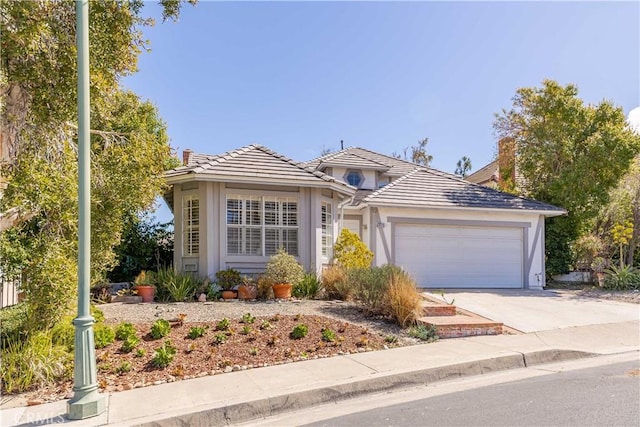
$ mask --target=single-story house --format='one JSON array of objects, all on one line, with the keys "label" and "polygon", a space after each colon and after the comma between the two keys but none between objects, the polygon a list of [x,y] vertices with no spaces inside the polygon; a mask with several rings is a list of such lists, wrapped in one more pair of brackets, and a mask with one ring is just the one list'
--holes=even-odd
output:
[{"label": "single-story house", "polygon": [[307,270],[320,272],[331,261],[333,245],[341,229],[347,228],[358,234],[374,253],[374,265],[395,264],[409,272],[422,288],[542,288],[545,283],[544,240],[544,217],[564,214],[563,209],[470,183],[453,175],[357,147],[344,149],[307,162],[298,163],[262,146],[252,145],[219,155],[196,154],[188,150],[183,153],[183,165],[168,172],[165,177],[171,189],[165,197],[175,216],[175,241],[174,264],[180,270],[211,276],[221,269],[234,268],[246,274],[262,272],[269,258],[280,246],[295,255]]}]

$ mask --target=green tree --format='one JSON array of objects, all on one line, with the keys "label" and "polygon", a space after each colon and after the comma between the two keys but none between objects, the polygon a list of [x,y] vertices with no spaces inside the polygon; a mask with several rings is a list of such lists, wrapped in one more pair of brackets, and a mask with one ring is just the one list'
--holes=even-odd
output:
[{"label": "green tree", "polygon": [[140,271],[144,270],[157,271],[161,268],[167,268],[172,264],[174,237],[173,231],[169,228],[172,223],[159,223],[147,216],[137,216],[126,220],[120,244],[114,248],[117,259],[117,265],[107,275],[108,280],[115,282],[131,282]]},{"label": "green tree", "polygon": [[[16,212],[18,220],[10,231],[0,234],[0,258],[11,263],[10,269],[22,269],[24,274],[23,288],[26,294],[31,328],[43,328],[54,324],[75,301],[77,245],[77,178],[75,6],[73,1],[45,2],[14,1],[0,3],[0,21],[2,36],[2,50],[0,54],[0,105],[4,119],[0,128],[5,156],[1,159],[0,180],[6,187],[0,199],[0,212]],[[154,106],[120,87],[120,78],[136,71],[138,55],[149,45],[142,37],[141,28],[154,23],[141,15],[142,0],[128,1],[105,0],[90,2],[91,127],[92,203],[92,282],[100,281],[116,262],[114,247],[119,243],[125,220],[151,207],[155,198],[162,190],[162,173],[176,164],[171,153],[165,126]],[[165,1],[164,19],[176,19],[180,7],[175,1]]]},{"label": "green tree", "polygon": [[639,260],[637,253],[640,249],[640,155],[634,161],[632,166],[616,187],[610,192],[609,202],[599,214],[593,232],[609,245],[608,255],[611,256],[615,253],[616,246],[613,240],[613,229],[616,224],[631,223],[632,233],[627,245],[625,258],[628,264],[632,265]]},{"label": "green tree", "polygon": [[608,201],[610,191],[627,171],[632,159],[640,150],[640,136],[632,132],[627,125],[622,109],[609,101],[603,101],[595,105],[586,105],[578,96],[577,86],[570,84],[563,86],[553,80],[545,80],[541,88],[522,88],[517,90],[512,108],[496,116],[494,128],[499,138],[512,138],[515,146],[517,168],[522,178],[521,191],[524,195],[566,208],[568,212],[567,216],[549,219],[547,230],[547,266],[550,273],[567,271],[571,267],[570,244],[590,228],[598,212]]},{"label": "green tree", "polygon": [[392,156],[399,159],[403,159],[424,166],[428,168],[433,159],[433,156],[428,154],[426,148],[428,142],[428,138],[425,138],[419,142],[414,146],[404,148],[402,155],[396,152],[392,152]]},{"label": "green tree", "polygon": [[457,162],[456,168],[454,174],[459,176],[463,178],[466,178],[471,170],[472,169],[472,165],[471,161],[468,157],[464,156]]}]

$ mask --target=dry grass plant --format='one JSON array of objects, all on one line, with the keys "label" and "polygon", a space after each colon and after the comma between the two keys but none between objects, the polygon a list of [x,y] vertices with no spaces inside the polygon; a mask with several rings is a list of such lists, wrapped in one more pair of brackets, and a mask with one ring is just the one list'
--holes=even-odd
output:
[{"label": "dry grass plant", "polygon": [[330,299],[335,299],[348,300],[352,295],[352,291],[348,285],[346,273],[343,268],[337,265],[331,265],[325,269],[322,274],[322,283],[326,297]]},{"label": "dry grass plant", "polygon": [[412,278],[405,271],[394,271],[389,278],[389,283],[387,289],[387,298],[389,315],[390,313],[402,327],[406,327],[415,323],[416,318],[420,315],[422,299]]}]

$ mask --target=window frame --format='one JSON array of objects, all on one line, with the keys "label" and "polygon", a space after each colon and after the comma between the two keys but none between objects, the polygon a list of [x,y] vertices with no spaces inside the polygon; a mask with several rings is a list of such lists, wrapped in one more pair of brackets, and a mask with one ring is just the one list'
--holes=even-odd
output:
[{"label": "window frame", "polygon": [[[292,255],[298,257],[300,252],[300,203],[298,195],[258,195],[239,192],[229,192],[225,197],[225,213],[226,245],[225,252],[227,257],[239,257],[243,259],[250,257],[266,258],[276,253],[280,246],[284,246]],[[247,230],[259,230],[259,245],[256,251],[247,247]],[[239,230],[236,247],[238,251],[234,252],[230,251],[230,232],[233,228]],[[258,209],[247,210],[247,201],[258,202]],[[229,201],[241,201],[235,211],[229,209]],[[232,218],[237,218],[237,222],[229,223]],[[275,241],[275,245],[269,246],[269,242]],[[238,213],[234,216],[230,215],[234,211]],[[270,237],[275,233],[275,238]],[[293,234],[293,239],[289,236]]]},{"label": "window frame", "polygon": [[[357,188],[361,188],[361,187],[365,180],[365,178],[361,170],[351,169],[347,169],[343,177],[345,182],[350,185]],[[353,184],[349,181],[349,177],[353,174],[357,175],[359,179],[358,184]]]},{"label": "window frame", "polygon": [[[182,257],[198,257],[200,252],[200,199],[198,193],[194,191],[182,193],[182,237],[181,241],[182,247]],[[197,202],[197,207],[193,208],[193,201]],[[191,202],[191,206],[187,207],[187,203]],[[197,213],[194,216],[194,209]],[[194,251],[194,246],[196,250]]]},{"label": "window frame", "polygon": [[[331,260],[333,256],[334,238],[335,238],[334,221],[335,216],[333,199],[323,199],[321,202],[321,254],[324,260]],[[329,206],[328,212],[324,209]]]}]

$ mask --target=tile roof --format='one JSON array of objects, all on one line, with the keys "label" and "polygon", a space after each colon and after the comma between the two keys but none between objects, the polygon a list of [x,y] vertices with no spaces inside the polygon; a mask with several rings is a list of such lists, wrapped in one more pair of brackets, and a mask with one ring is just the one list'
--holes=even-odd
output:
[{"label": "tile roof", "polygon": [[546,211],[561,214],[565,212],[563,209],[544,203],[517,196],[468,182],[462,179],[443,173],[418,167],[408,174],[366,197],[363,202],[372,205],[408,205],[416,207],[451,208],[471,208],[508,209],[538,211]]},{"label": "tile roof", "polygon": [[354,193],[355,189],[342,181],[316,170],[307,169],[302,165],[265,147],[258,145],[250,145],[218,155],[191,154],[187,165],[181,166],[167,172],[164,178],[174,180],[191,175],[197,175],[202,178],[225,181],[236,179],[242,181],[278,183],[290,185],[294,183],[300,185],[316,186],[322,183],[335,186],[350,194]]},{"label": "tile roof", "polygon": [[482,168],[471,174],[464,179],[473,183],[480,184],[484,184],[491,181],[494,177],[497,177],[498,169],[498,161],[494,160]]}]

